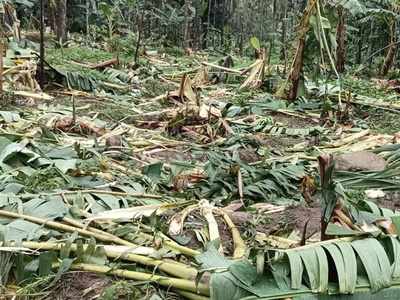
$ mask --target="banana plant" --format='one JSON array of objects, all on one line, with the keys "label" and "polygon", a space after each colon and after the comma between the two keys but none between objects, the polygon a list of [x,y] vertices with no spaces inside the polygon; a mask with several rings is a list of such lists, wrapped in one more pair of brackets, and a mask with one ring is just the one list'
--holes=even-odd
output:
[{"label": "banana plant", "polygon": [[28,7],[33,7],[34,5],[37,1],[35,0],[0,0],[0,5],[7,3],[8,3],[16,5],[22,5]]},{"label": "banana plant", "polygon": [[332,6],[337,12],[337,18],[338,20],[336,30],[336,40],[334,44],[336,49],[335,53],[336,63],[336,68],[339,73],[343,73],[345,71],[346,53],[346,34],[347,36],[346,27],[346,19],[349,14],[353,16],[361,15],[366,13],[366,9],[365,4],[360,2],[359,0],[335,0],[330,2],[330,6]]},{"label": "banana plant", "polygon": [[107,24],[108,34],[108,38],[111,40],[113,37],[115,28],[116,28],[118,17],[122,16],[119,6],[120,1],[116,1],[116,2],[112,4],[108,4],[107,2],[101,2],[99,5],[99,9],[102,16],[105,17]]},{"label": "banana plant", "polygon": [[319,162],[320,176],[322,194],[321,209],[322,209],[321,216],[321,239],[323,240],[327,239],[325,232],[330,221],[335,207],[337,203],[338,199],[336,191],[336,184],[333,179],[334,161],[332,156],[320,156],[318,159]]},{"label": "banana plant", "polygon": [[284,299],[299,299],[303,300],[324,299],[372,300],[381,298],[388,299],[399,299],[400,293],[400,242],[398,237],[389,236],[378,239],[370,237],[357,237],[337,239],[291,249],[266,251],[265,258],[257,255],[257,263],[259,256],[262,268],[258,268],[248,261],[230,261],[218,255],[217,250],[212,247],[197,258],[204,269],[212,272],[210,284],[210,290],[211,298],[215,300],[261,300]]},{"label": "banana plant", "polygon": [[381,51],[386,51],[385,57],[379,73],[383,76],[387,75],[392,67],[393,66],[397,50],[397,46],[399,43],[397,33],[398,23],[400,19],[400,0],[386,0],[382,1],[366,1],[366,12],[365,17],[359,20],[359,22],[364,23],[373,21],[377,21],[387,26],[389,36],[388,43],[386,46],[371,54],[366,60],[366,61],[370,59],[377,54],[383,53]]},{"label": "banana plant", "polygon": [[362,2],[358,0],[337,0],[333,1],[333,3],[337,8],[342,8],[352,15],[355,15],[362,14],[366,13],[367,9],[365,5],[365,2]]}]

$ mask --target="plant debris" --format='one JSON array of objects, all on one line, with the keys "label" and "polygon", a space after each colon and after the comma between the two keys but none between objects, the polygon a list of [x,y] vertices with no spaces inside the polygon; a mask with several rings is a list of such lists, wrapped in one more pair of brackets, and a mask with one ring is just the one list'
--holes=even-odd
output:
[{"label": "plant debris", "polygon": [[[247,36],[248,24],[240,15],[241,35],[237,35],[237,23],[225,23],[226,12],[205,0],[202,10],[189,0],[183,5],[166,1],[156,5],[139,1],[89,1],[84,5],[63,0],[45,4],[46,17],[40,18],[40,7],[33,1],[6,1],[0,4],[4,28],[0,38],[2,107],[0,114],[0,297],[28,299],[166,299],[217,300],[296,299],[399,298],[400,258],[400,127],[397,120],[400,111],[396,27],[400,11],[397,3],[372,4],[359,1],[306,1],[303,7],[296,3],[270,1],[259,5],[273,12],[273,34],[262,33],[259,38]],[[366,35],[365,18],[372,19],[367,63],[377,69],[377,76],[367,73],[362,63],[345,70],[345,35],[349,40],[349,51],[364,53],[367,45],[354,46]],[[389,45],[374,54],[374,32],[384,27]],[[78,8],[86,12],[85,22],[74,15]],[[346,20],[356,23],[348,33],[344,32]],[[196,23],[207,25],[207,34],[197,35],[202,29]],[[290,38],[295,41],[296,49],[287,52]],[[294,24],[299,16],[298,28],[288,28],[289,20]],[[381,66],[372,59],[379,53]],[[240,4],[241,14],[250,9]],[[47,22],[52,33],[45,31]]]}]

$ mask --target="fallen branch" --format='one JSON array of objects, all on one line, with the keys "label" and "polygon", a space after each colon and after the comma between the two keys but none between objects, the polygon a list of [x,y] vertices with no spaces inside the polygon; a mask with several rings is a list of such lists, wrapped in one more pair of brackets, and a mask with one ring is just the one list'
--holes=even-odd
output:
[{"label": "fallen branch", "polygon": [[101,69],[115,65],[118,65],[119,63],[119,59],[117,58],[112,58],[112,59],[96,64],[87,64],[79,62],[72,60],[71,63],[85,68],[94,69]]},{"label": "fallen branch", "polygon": [[25,97],[42,100],[52,100],[55,98],[45,93],[39,92],[41,93],[37,93],[25,91],[13,91],[12,93],[17,96]]},{"label": "fallen branch", "polygon": [[90,66],[91,69],[100,69],[108,67],[119,64],[119,59],[117,58],[113,58],[111,59],[106,61],[93,65]]},{"label": "fallen branch", "polygon": [[234,69],[228,68],[214,64],[205,62],[201,62],[202,65],[211,67],[217,69],[222,70],[227,72],[236,74],[241,75],[242,75],[242,71]]}]

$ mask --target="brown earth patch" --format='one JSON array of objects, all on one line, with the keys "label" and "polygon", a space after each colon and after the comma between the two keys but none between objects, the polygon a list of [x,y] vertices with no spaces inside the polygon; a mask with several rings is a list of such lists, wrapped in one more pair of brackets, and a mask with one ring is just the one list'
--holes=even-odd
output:
[{"label": "brown earth patch", "polygon": [[50,300],[58,299],[67,300],[74,300],[95,299],[99,297],[102,293],[105,288],[111,284],[111,279],[105,276],[98,274],[87,272],[71,272],[62,276],[62,277],[57,284],[55,289],[53,289],[50,295],[45,299]]}]

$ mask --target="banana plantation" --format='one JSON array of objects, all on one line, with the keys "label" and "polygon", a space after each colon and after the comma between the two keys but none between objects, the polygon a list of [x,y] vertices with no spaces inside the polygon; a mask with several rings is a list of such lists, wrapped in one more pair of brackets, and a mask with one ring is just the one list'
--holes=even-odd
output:
[{"label": "banana plantation", "polygon": [[0,299],[33,300],[137,300],[315,300],[349,300],[400,299],[400,0],[0,0]]}]

